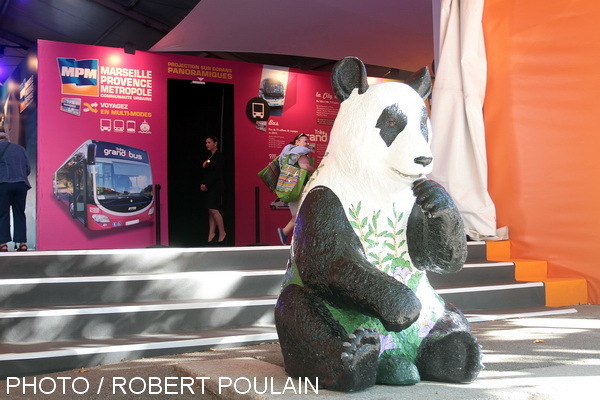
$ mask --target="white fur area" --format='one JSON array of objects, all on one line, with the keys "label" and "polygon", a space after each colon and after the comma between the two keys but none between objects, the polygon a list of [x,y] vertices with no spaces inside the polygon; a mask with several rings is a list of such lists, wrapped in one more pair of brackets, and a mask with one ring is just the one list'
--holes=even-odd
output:
[{"label": "white fur area", "polygon": [[[342,103],[332,131],[326,154],[307,186],[305,194],[314,186],[327,186],[337,195],[356,234],[361,240],[369,261],[376,267],[408,285],[416,292],[423,306],[420,318],[411,328],[418,331],[419,337],[424,337],[444,311],[443,301],[430,286],[424,272],[415,269],[410,261],[406,239],[407,221],[414,204],[415,198],[412,191],[412,183],[432,171],[433,163],[426,166],[415,163],[416,157],[433,157],[430,149],[431,131],[429,120],[427,124],[429,141],[425,139],[421,130],[421,120],[425,104],[419,95],[410,87],[401,83],[384,83],[372,86],[361,96],[355,88],[349,98]],[[407,118],[407,126],[388,147],[380,135],[380,129],[375,126],[384,108],[398,104]]]},{"label": "white fur area", "polygon": [[[416,177],[423,176],[431,172],[434,164],[424,167],[414,162],[416,157],[433,157],[429,144],[422,135],[420,125],[421,115],[425,106],[419,95],[406,84],[389,82],[371,86],[362,96],[355,89],[349,98],[341,104],[339,112],[332,130],[323,169],[317,178],[338,193],[338,188],[345,190],[351,184],[358,185],[361,192],[376,193],[378,197],[383,191],[396,193],[410,186]],[[376,126],[378,119],[385,108],[397,103],[408,118],[408,125],[398,136],[389,148],[381,138],[379,130]],[[415,177],[407,180],[398,175],[394,170]],[[429,140],[431,140],[431,130],[428,122]],[[327,183],[338,183],[337,187],[331,186]]]},{"label": "white fur area", "polygon": [[[394,203],[402,209],[410,210],[413,202],[411,186],[415,179],[424,177],[432,171],[433,163],[423,166],[414,162],[416,157],[433,157],[430,148],[421,131],[420,122],[425,103],[414,90],[405,84],[389,82],[372,86],[361,96],[355,88],[350,97],[342,103],[332,131],[329,145],[320,166],[311,179],[305,193],[312,187],[319,185],[327,186],[334,191],[344,204],[360,199],[365,204],[381,205]],[[408,118],[408,124],[388,148],[380,136],[380,131],[375,125],[384,108],[397,103]],[[429,139],[431,141],[431,128],[428,120]],[[402,177],[398,172],[411,177]]]}]

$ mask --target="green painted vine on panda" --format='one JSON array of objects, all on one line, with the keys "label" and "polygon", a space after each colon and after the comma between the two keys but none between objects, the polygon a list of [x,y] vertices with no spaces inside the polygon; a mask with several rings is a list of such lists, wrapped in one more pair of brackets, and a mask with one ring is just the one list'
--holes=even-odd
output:
[{"label": "green painted vine on panda", "polygon": [[[414,268],[408,258],[405,234],[405,214],[397,210],[394,203],[391,216],[382,216],[380,210],[373,212],[369,215],[363,208],[363,204],[359,201],[356,205],[352,204],[348,207],[349,222],[362,242],[368,261],[377,268],[399,280],[416,292],[421,284],[426,281],[424,272]],[[418,347],[437,319],[436,315],[432,314],[433,319],[427,318],[422,318],[400,333],[387,331],[379,320],[350,310],[339,310],[328,306],[330,311],[349,333],[360,326],[366,329],[370,329],[378,332],[380,336],[381,350],[380,357],[388,357],[394,355],[399,355],[412,362],[415,358]]]},{"label": "green painted vine on panda", "polygon": [[319,174],[320,170],[324,167],[324,162],[325,158],[330,154],[327,152],[326,151],[319,165],[316,169],[311,175],[310,179],[306,182],[305,188],[309,186],[312,182]]},{"label": "green painted vine on panda", "polygon": [[361,202],[358,202],[356,206],[353,203],[348,210],[350,217],[350,223],[357,233],[362,242],[369,261],[379,269],[388,274],[396,277],[402,274],[402,281],[415,291],[422,275],[420,274],[410,274],[411,268],[410,262],[407,258],[407,250],[399,250],[405,247],[406,240],[401,237],[405,230],[402,227],[402,221],[404,218],[404,213],[397,211],[395,204],[393,207],[393,218],[388,217],[385,221],[381,221],[382,219],[380,210],[373,212],[371,216],[363,216]]}]

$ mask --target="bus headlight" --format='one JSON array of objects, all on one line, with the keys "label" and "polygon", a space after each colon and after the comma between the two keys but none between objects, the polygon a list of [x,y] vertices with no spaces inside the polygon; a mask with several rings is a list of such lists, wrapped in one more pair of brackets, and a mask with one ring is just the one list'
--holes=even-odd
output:
[{"label": "bus headlight", "polygon": [[98,214],[93,214],[92,217],[93,220],[98,223],[109,223],[110,221],[110,220],[106,215]]},{"label": "bus headlight", "polygon": [[154,208],[153,206],[149,211],[148,214],[149,216],[154,214],[155,209]]}]

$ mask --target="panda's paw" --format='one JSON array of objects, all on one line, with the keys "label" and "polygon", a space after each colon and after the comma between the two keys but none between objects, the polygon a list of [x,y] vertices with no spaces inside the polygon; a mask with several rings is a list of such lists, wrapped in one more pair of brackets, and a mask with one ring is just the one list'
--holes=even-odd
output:
[{"label": "panda's paw", "polygon": [[377,373],[377,360],[380,348],[379,335],[373,331],[358,328],[353,334],[348,335],[346,340],[342,345],[342,350],[341,357],[343,373],[335,390],[350,391],[355,391],[364,389],[374,385],[376,381]]},{"label": "panda's paw", "polygon": [[447,210],[455,209],[454,203],[447,191],[438,183],[432,180],[421,179],[414,182],[412,187],[415,198],[415,203],[420,206],[423,212],[427,217],[436,218],[442,215]]},{"label": "panda's paw", "polygon": [[379,359],[378,363],[377,384],[395,385],[412,385],[418,383],[420,380],[420,376],[416,365],[410,361],[403,355],[390,352],[393,354],[386,354],[386,356]]},{"label": "panda's paw", "polygon": [[483,367],[481,346],[477,342],[476,338],[469,332],[461,331],[456,331],[445,335],[434,338],[426,338],[421,345],[416,361],[422,379],[426,380],[459,383],[465,383],[473,381],[478,375],[480,371]]},{"label": "panda's paw", "polygon": [[[414,296],[414,300],[407,296],[401,304],[403,307],[402,313],[392,320],[392,319],[385,320],[381,318],[381,322],[387,331],[396,332],[401,332],[413,324],[419,317],[421,309],[421,303],[412,292],[410,294]],[[409,288],[408,291],[412,291]]]}]

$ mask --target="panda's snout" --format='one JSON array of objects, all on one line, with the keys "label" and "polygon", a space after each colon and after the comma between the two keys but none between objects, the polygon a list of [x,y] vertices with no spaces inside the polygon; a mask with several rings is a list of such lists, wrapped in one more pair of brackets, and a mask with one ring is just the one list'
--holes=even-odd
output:
[{"label": "panda's snout", "polygon": [[419,164],[423,166],[424,167],[430,164],[433,160],[433,158],[431,157],[420,156],[420,157],[415,158],[414,161],[417,164]]}]

